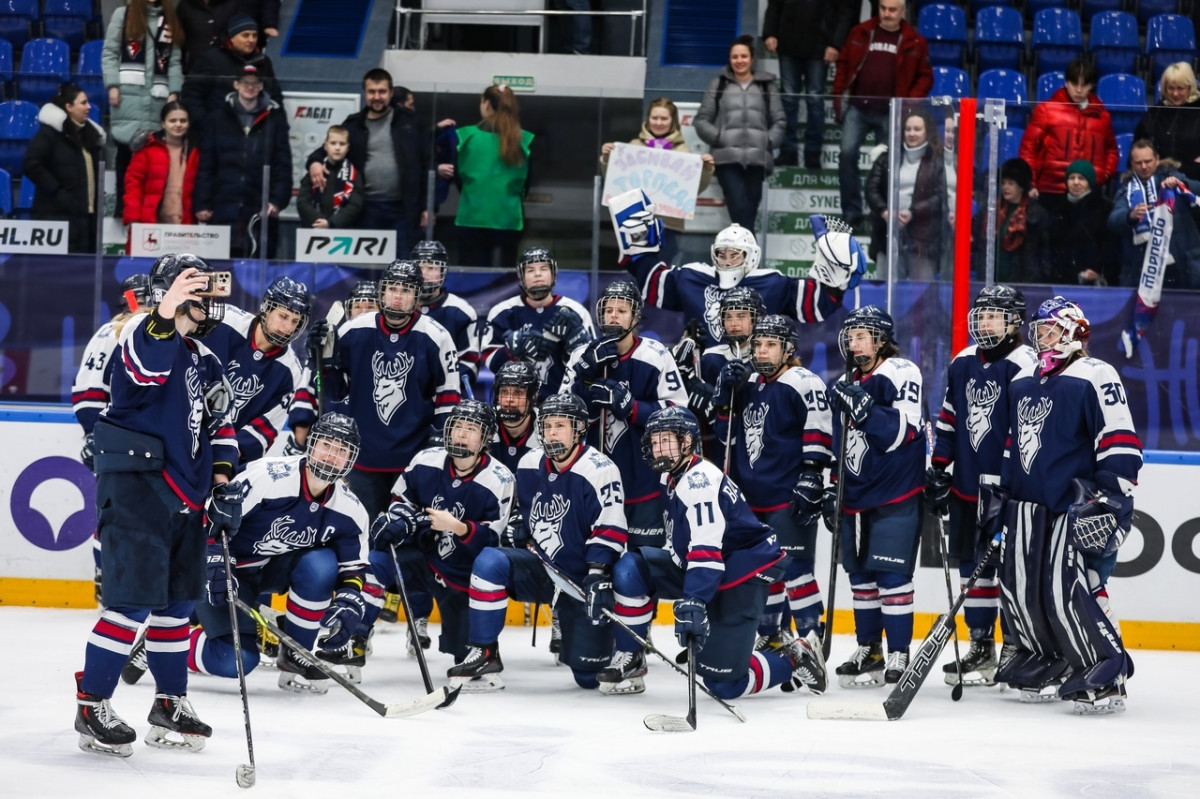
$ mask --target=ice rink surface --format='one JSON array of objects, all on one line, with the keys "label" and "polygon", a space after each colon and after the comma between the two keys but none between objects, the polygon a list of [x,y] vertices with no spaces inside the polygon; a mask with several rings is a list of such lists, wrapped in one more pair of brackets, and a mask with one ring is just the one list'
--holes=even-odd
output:
[{"label": "ice rink surface", "polygon": [[[682,734],[650,733],[641,723],[647,713],[686,714],[686,681],[652,657],[645,695],[608,697],[577,689],[566,667],[556,667],[548,650],[549,628],[540,628],[537,649],[530,648],[530,628],[509,628],[500,638],[506,691],[461,696],[453,707],[406,719],[385,720],[335,684],[326,696],[296,696],[276,688],[277,671],[262,666],[248,677],[258,785],[246,791],[235,784],[235,767],[247,760],[237,681],[193,675],[188,692],[199,717],[214,727],[214,736],[201,754],[162,751],[137,742],[128,760],[85,753],[76,747],[73,671],[82,667],[85,639],[97,615],[90,611],[0,607],[0,627],[7,641],[0,669],[0,797],[148,797],[178,799],[248,796],[328,799],[332,797],[695,797],[1088,797],[1200,797],[1200,697],[1193,679],[1200,667],[1200,653],[1137,651],[1126,713],[1105,717],[1076,717],[1067,703],[1030,706],[995,688],[970,689],[954,704],[938,670],[923,687],[904,718],[894,722],[812,721],[804,716],[809,694],[773,692],[736,701],[748,720],[744,725],[700,692],[697,732]],[[383,703],[405,702],[424,693],[416,661],[406,657],[401,625],[384,625],[364,672],[363,689]],[[142,736],[154,691],[150,674],[135,686],[119,685],[112,705]],[[884,699],[884,689],[847,691],[832,685],[824,698]],[[678,651],[669,627],[655,627],[654,640],[671,656]],[[831,661],[840,663],[854,646],[850,636],[836,637]],[[436,651],[429,659],[436,685],[452,660]]]}]

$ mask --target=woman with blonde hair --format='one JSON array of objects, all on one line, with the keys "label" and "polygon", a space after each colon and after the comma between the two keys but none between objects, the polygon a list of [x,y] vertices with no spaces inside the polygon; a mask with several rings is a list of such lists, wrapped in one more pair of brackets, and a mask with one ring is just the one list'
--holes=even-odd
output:
[{"label": "woman with blonde hair", "polygon": [[1191,179],[1200,179],[1200,88],[1191,64],[1187,62],[1178,62],[1166,67],[1159,83],[1160,102],[1149,108],[1134,133],[1134,140],[1149,139],[1155,144],[1161,158],[1168,158],[1178,161],[1182,172]]}]

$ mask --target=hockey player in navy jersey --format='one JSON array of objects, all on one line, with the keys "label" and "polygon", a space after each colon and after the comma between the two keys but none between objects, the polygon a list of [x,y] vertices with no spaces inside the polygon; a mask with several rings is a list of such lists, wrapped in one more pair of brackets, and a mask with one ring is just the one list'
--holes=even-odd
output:
[{"label": "hockey player in navy jersey", "polygon": [[517,273],[521,293],[496,305],[489,312],[481,337],[482,358],[485,365],[495,374],[506,361],[521,360],[532,363],[537,367],[541,385],[539,400],[553,393],[562,385],[566,361],[574,350],[595,337],[595,330],[587,310],[578,301],[553,293],[557,277],[557,263],[548,249],[537,247],[525,250],[518,262]]},{"label": "hockey player in navy jersey", "polygon": [[[592,569],[584,583],[589,614],[594,624],[607,624],[603,610],[613,608],[641,636],[646,637],[657,600],[674,599],[675,633],[681,646],[695,643],[697,673],[716,696],[729,699],[760,692],[793,679],[801,669],[816,670],[811,652],[797,643],[778,651],[754,651],[755,627],[766,600],[769,583],[780,578],[784,556],[771,529],[756,518],[741,491],[716,465],[698,455],[699,427],[694,415],[685,407],[675,406],[655,411],[648,420],[643,438],[644,458],[661,477],[667,492],[668,545],[664,548],[646,547],[628,552],[619,559],[610,578]],[[643,692],[646,669],[645,653],[627,632],[618,628],[613,660],[599,675],[602,693],[619,694]]]},{"label": "hockey player in navy jersey", "polygon": [[477,315],[473,307],[461,297],[446,290],[445,285],[448,258],[446,249],[440,241],[427,240],[420,242],[413,247],[410,258],[420,266],[424,280],[420,296],[421,311],[440,323],[450,334],[459,353],[458,366],[462,383],[469,387],[478,376],[480,360],[479,342],[477,336]]},{"label": "hockey player in navy jersey", "polygon": [[[361,504],[342,480],[358,456],[361,441],[355,422],[342,414],[326,413],[310,428],[304,457],[263,458],[250,463],[232,484],[245,490],[240,527],[229,538],[236,594],[252,607],[261,593],[287,593],[286,614],[280,626],[305,649],[336,651],[347,645],[365,612],[366,602],[362,592],[367,568],[367,515]],[[208,540],[206,600],[195,608],[200,624],[189,636],[188,663],[193,671],[236,679],[237,673],[222,541]],[[305,655],[282,643],[276,659],[279,687],[292,692],[324,694],[328,689],[328,679]],[[260,662],[255,620],[238,610],[244,671],[251,672]],[[324,626],[330,633],[318,643],[318,632]]]},{"label": "hockey player in navy jersey", "polygon": [[577,350],[569,362],[563,388],[588,399],[594,425],[589,432],[589,443],[610,457],[620,470],[623,483],[627,488],[624,504],[630,547],[662,546],[665,540],[662,491],[654,473],[641,455],[640,441],[645,422],[654,410],[671,405],[686,405],[687,396],[671,353],[659,341],[637,335],[636,330],[641,317],[642,299],[638,289],[630,281],[620,280],[606,286],[596,304],[596,317],[602,337]]},{"label": "hockey player in navy jersey", "polygon": [[[731,471],[756,517],[772,529],[782,550],[788,555],[782,581],[774,583],[764,619],[760,624],[757,648],[783,649],[792,640],[791,627],[794,620],[799,645],[812,655],[812,670],[798,671],[798,682],[816,693],[824,692],[826,677],[818,629],[823,607],[814,571],[816,536],[824,485],[823,473],[832,459],[831,416],[823,380],[800,365],[796,355],[796,323],[781,315],[767,315],[758,320],[750,340],[753,373],[743,380],[730,374],[743,368],[739,359],[725,365],[720,403],[736,412],[718,420],[718,436],[724,441],[732,426]],[[783,625],[785,598],[791,619]]]},{"label": "hockey player in navy jersey", "polygon": [[512,510],[515,480],[510,470],[486,451],[498,426],[493,409],[482,401],[464,400],[451,411],[445,425],[445,447],[422,450],[394,484],[392,505],[372,525],[371,577],[368,582],[368,614],[359,635],[363,642],[382,605],[383,590],[397,584],[391,548],[395,547],[414,618],[428,618],[434,598],[437,602],[442,624],[439,649],[461,663],[468,653],[468,591],[472,567],[481,550],[498,545]]},{"label": "hockey player in navy jersey", "polygon": [[514,474],[521,459],[528,451],[541,447],[534,424],[540,383],[536,367],[525,361],[511,361],[504,364],[496,374],[492,383],[494,409],[499,422],[490,452]]},{"label": "hockey player in navy jersey", "polygon": [[[509,597],[524,602],[551,603],[556,591],[541,561],[547,559],[579,585],[590,572],[608,572],[625,547],[627,534],[622,506],[624,497],[620,472],[610,459],[584,442],[589,418],[586,403],[577,396],[565,393],[551,396],[543,402],[537,422],[543,449],[531,451],[523,458],[516,473],[518,512],[523,522],[512,547],[488,547],[479,554],[472,569],[469,591],[469,650],[465,661],[448,670],[448,676],[462,682],[483,676],[497,687],[503,687],[495,676],[503,670],[497,640],[504,626]],[[560,595],[557,603],[563,636],[559,660],[570,667],[576,683],[585,689],[598,687],[597,673],[609,662],[613,648],[611,627],[591,625],[583,605]]]},{"label": "hockey player in navy jersey", "polygon": [[[999,284],[983,288],[974,300],[968,315],[968,330],[975,343],[961,351],[950,364],[945,399],[938,418],[932,462],[926,473],[925,504],[930,513],[949,515],[949,557],[957,559],[963,585],[977,566],[979,484],[998,484],[1009,425],[1009,385],[1017,374],[1037,362],[1034,351],[1023,343],[1022,330],[1027,305],[1021,292],[1015,287]],[[994,566],[982,572],[964,603],[964,615],[970,638],[970,648],[962,660],[964,685],[991,685],[997,665],[994,632],[999,604],[999,587]],[[958,668],[952,662],[944,667],[946,684],[958,684]]]},{"label": "hockey player in navy jersey", "polygon": [[145,741],[152,746],[200,750],[212,729],[198,719],[187,698],[186,636],[195,601],[203,592],[205,539],[201,511],[208,499],[209,513],[230,519],[238,510],[237,496],[222,485],[231,477],[238,454],[232,428],[222,423],[230,401],[220,360],[200,341],[223,316],[224,304],[210,293],[214,269],[196,256],[171,254],[158,259],[151,272],[152,307],[132,317],[123,328],[111,381],[111,400],[94,425],[97,512],[105,579],[101,616],[88,636],[84,669],[76,673],[77,709],[75,724],[82,750],[128,757],[137,734],[109,704],[140,624],[149,619],[149,660],[157,684]]},{"label": "hockey player in navy jersey", "polygon": [[440,435],[445,416],[459,400],[458,353],[447,330],[419,310],[418,297],[424,281],[419,266],[409,261],[395,261],[384,270],[379,281],[379,313],[362,315],[341,324],[337,329],[332,359],[326,363],[325,378],[333,396],[343,397],[348,415],[356,420],[364,442],[359,458],[347,479],[372,519],[386,508],[396,479],[434,434]]},{"label": "hockey player in navy jersey", "polygon": [[[839,534],[841,561],[850,579],[858,648],[836,671],[842,687],[866,687],[897,683],[906,666],[913,632],[913,578],[920,532],[925,463],[925,440],[922,422],[922,375],[913,363],[899,356],[891,315],[875,305],[854,310],[844,319],[839,344],[853,372],[830,387],[828,394],[834,412],[832,422],[835,452],[844,428],[847,438],[841,522]],[[827,527],[833,529],[836,498],[835,487],[826,488],[823,511]],[[886,633],[888,652],[885,666],[881,642]]]},{"label": "hockey player in navy jersey", "polygon": [[1000,567],[1001,605],[1014,635],[1006,639],[995,680],[1022,689],[1022,698],[1059,698],[1074,701],[1076,712],[1088,714],[1124,710],[1126,680],[1134,669],[1121,640],[1119,626],[1111,610],[1106,585],[1116,565],[1118,549],[1132,527],[1133,491],[1143,459],[1120,377],[1111,365],[1087,355],[1090,324],[1079,305],[1057,296],[1041,304],[1030,323],[1030,336],[1036,345],[1038,363],[1021,371],[1009,386],[1009,432],[999,489],[983,486],[981,500],[982,527],[987,535],[1003,526]]},{"label": "hockey player in navy jersey", "polygon": [[351,320],[364,313],[373,313],[379,311],[379,289],[377,281],[365,280],[359,280],[343,302],[344,319]]}]

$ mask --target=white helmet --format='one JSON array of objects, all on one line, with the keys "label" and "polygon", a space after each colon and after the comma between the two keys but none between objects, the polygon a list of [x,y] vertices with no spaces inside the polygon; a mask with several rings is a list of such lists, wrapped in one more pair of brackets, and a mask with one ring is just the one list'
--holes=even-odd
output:
[{"label": "white helmet", "polygon": [[[728,290],[738,285],[743,278],[758,266],[761,250],[752,232],[735,223],[718,232],[711,247],[711,257],[718,276],[719,287],[723,290]],[[724,265],[724,258],[718,258],[718,251],[728,249],[738,250],[743,254],[739,264],[733,265]]]}]

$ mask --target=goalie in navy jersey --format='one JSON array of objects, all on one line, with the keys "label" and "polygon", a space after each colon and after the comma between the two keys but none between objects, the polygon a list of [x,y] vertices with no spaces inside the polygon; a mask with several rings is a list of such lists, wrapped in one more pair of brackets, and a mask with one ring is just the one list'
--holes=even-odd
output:
[{"label": "goalie in navy jersey", "polygon": [[478,340],[477,315],[473,307],[461,297],[446,290],[445,285],[448,262],[447,251],[441,242],[433,240],[420,241],[413,247],[410,257],[422,269],[423,283],[419,299],[421,311],[442,325],[450,334],[459,355],[458,367],[462,384],[468,388],[477,377],[481,360]]},{"label": "goalie in navy jersey", "polygon": [[[922,421],[922,376],[914,363],[900,357],[891,316],[876,305],[853,310],[843,322],[839,347],[852,371],[830,387],[828,394],[833,410],[834,452],[839,450],[840,436],[846,435],[845,462],[833,470],[845,479],[839,534],[840,559],[851,584],[857,648],[847,661],[835,669],[842,687],[870,687],[898,682],[907,665],[913,630],[913,578],[920,535],[925,463],[925,439]],[[826,488],[822,507],[826,526],[833,530],[836,510],[836,486]],[[881,642],[886,633],[888,647],[886,665]]]},{"label": "goalie in navy jersey", "polygon": [[502,366],[494,377],[492,385],[494,411],[499,422],[490,452],[514,474],[520,461],[530,450],[540,448],[535,419],[540,382],[536,368],[531,363],[523,361],[510,361]]},{"label": "goalie in navy jersey", "polygon": [[1133,674],[1133,664],[1123,646],[1118,623],[1110,607],[1106,584],[1116,565],[1117,551],[1133,525],[1133,492],[1142,463],[1142,453],[1120,377],[1112,365],[1089,356],[1086,347],[1091,327],[1080,306],[1059,296],[1042,303],[1030,323],[1030,337],[1035,342],[1039,363],[1022,370],[1009,386],[1009,432],[999,489],[984,487],[980,502],[984,534],[1003,529],[1000,556],[1001,605],[1014,635],[1006,639],[995,679],[1021,689],[1023,699],[1073,699],[1076,712],[1088,714],[1124,710],[1126,678]]},{"label": "goalie in navy jersey", "polygon": [[[816,671],[812,653],[796,641],[781,650],[754,651],[755,629],[766,600],[769,584],[782,576],[784,556],[771,529],[756,518],[741,491],[717,466],[699,455],[699,423],[687,408],[675,406],[655,411],[648,420],[642,442],[645,459],[660,476],[667,493],[667,523],[670,533],[667,547],[645,547],[622,554],[609,577],[603,569],[591,568],[584,584],[589,615],[594,625],[612,626],[604,611],[613,609],[640,636],[646,638],[657,600],[674,599],[675,635],[682,647],[693,643],[697,673],[715,696],[730,699],[760,692],[795,679],[802,670]],[[624,694],[644,692],[645,653],[627,630],[616,629],[616,654],[599,676],[602,694]]]},{"label": "goalie in navy jersey", "polygon": [[481,551],[497,545],[512,510],[515,481],[511,471],[486,451],[497,429],[493,408],[481,401],[464,400],[449,413],[444,432],[445,446],[421,451],[393,486],[393,503],[372,524],[371,576],[367,583],[368,612],[358,636],[362,646],[382,606],[384,589],[396,585],[397,561],[407,590],[414,619],[428,618],[435,598],[443,625],[438,648],[460,664],[468,653],[468,589],[473,564]]},{"label": "goalie in navy jersey", "polygon": [[[366,602],[362,592],[367,568],[367,512],[341,479],[351,470],[362,443],[355,422],[343,414],[326,413],[310,428],[304,457],[268,457],[251,462],[231,485],[244,491],[240,526],[229,537],[229,550],[234,562],[234,586],[237,596],[253,607],[262,593],[287,594],[286,614],[280,626],[308,652],[297,652],[281,642],[275,664],[279,670],[278,687],[291,692],[325,694],[329,678],[311,662],[312,649],[336,651],[346,647],[365,612]],[[208,542],[206,600],[195,608],[200,624],[189,636],[188,663],[193,671],[236,679],[235,645],[240,645],[246,673],[261,662],[255,620],[239,610],[240,643],[233,640],[222,542],[212,537]],[[318,642],[320,628],[326,628],[330,633]]]},{"label": "goalie in navy jersey", "polygon": [[601,338],[577,350],[568,363],[563,389],[587,398],[593,424],[589,432],[589,443],[610,457],[620,471],[623,483],[627,488],[624,504],[630,547],[663,545],[665,539],[662,491],[654,473],[641,456],[640,440],[646,420],[654,410],[671,405],[685,405],[688,399],[671,353],[659,341],[637,335],[636,330],[641,317],[642,301],[637,288],[630,281],[620,280],[606,286],[596,304],[596,319],[600,326]]},{"label": "goalie in navy jersey", "polygon": [[[755,649],[782,649],[794,639],[791,630],[794,621],[798,643],[812,655],[811,668],[797,672],[799,680],[784,684],[785,691],[803,685],[815,693],[823,693],[827,681],[819,633],[823,604],[814,574],[816,537],[824,486],[823,474],[832,459],[831,415],[824,382],[814,373],[802,367],[796,357],[796,323],[781,315],[767,315],[758,320],[750,340],[751,366],[738,359],[727,362],[718,380],[718,404],[727,410],[718,420],[718,439],[725,440],[732,434],[730,471],[756,517],[771,528],[787,558],[782,580],[773,583]],[[786,600],[788,622],[784,624]]]},{"label": "goalie in navy jersey", "polygon": [[[584,442],[589,418],[586,403],[576,395],[561,393],[544,400],[537,422],[543,449],[530,451],[522,460],[515,476],[519,523],[511,525],[511,546],[485,548],[475,560],[469,582],[469,651],[465,660],[447,671],[455,682],[475,681],[477,689],[504,687],[497,676],[503,669],[497,641],[505,623],[509,597],[521,602],[552,603],[556,592],[542,560],[548,560],[578,585],[591,570],[608,570],[625,549],[627,535],[623,510],[623,490],[620,472],[610,459]],[[559,661],[569,666],[578,686],[590,689],[598,686],[597,674],[610,660],[613,642],[611,629],[590,624],[584,606],[560,593],[557,604],[563,636]]]},{"label": "goalie in navy jersey", "polygon": [[518,360],[529,362],[537,368],[541,386],[539,399],[543,399],[555,392],[563,383],[566,362],[572,352],[595,337],[595,331],[588,311],[575,300],[554,293],[558,266],[550,250],[540,247],[526,249],[516,265],[520,293],[499,303],[489,311],[481,336],[482,361],[494,374],[507,362]]},{"label": "goalie in navy jersey", "polygon": [[[937,422],[932,462],[926,473],[925,504],[930,513],[949,516],[949,557],[957,559],[960,576],[964,586],[977,566],[978,515],[980,484],[997,485],[1010,423],[1008,396],[1011,382],[1020,371],[1036,363],[1036,352],[1023,343],[1022,330],[1027,305],[1019,289],[1000,283],[980,290],[968,314],[968,330],[975,343],[958,353],[950,364],[945,397]],[[986,568],[970,591],[963,608],[971,646],[962,661],[963,681],[965,685],[992,685],[997,662],[994,635],[999,603],[999,588],[995,566]],[[946,684],[956,685],[959,679],[955,663],[944,666]]]}]

